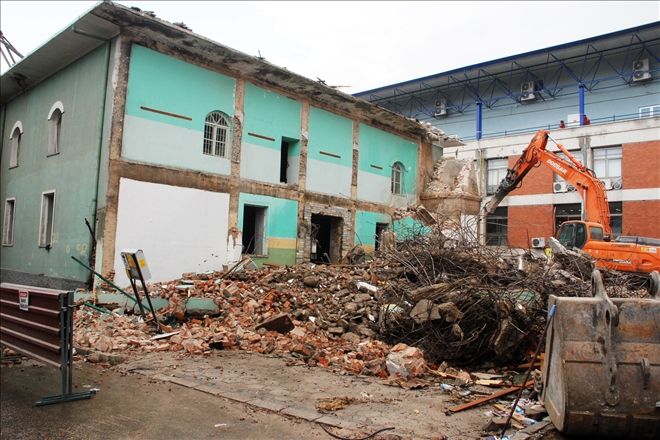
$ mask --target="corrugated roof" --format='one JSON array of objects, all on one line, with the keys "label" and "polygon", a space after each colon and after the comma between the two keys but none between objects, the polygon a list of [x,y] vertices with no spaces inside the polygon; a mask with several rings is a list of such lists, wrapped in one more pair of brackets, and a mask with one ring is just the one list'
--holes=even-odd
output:
[{"label": "corrugated roof", "polygon": [[575,57],[583,56],[588,45],[598,44],[598,49],[602,51],[623,47],[630,44],[632,35],[637,33],[643,41],[659,40],[660,36],[660,21],[651,23],[597,36],[510,56],[480,63],[426,76],[355,93],[354,96],[358,97],[371,94],[377,94],[383,97],[388,96],[387,92],[396,89],[403,89],[407,86],[415,85],[418,92],[420,82],[431,87],[442,84],[452,75],[467,73],[487,68],[491,75],[510,71],[510,64],[514,61],[522,67],[531,67],[546,63],[548,53],[552,53],[560,59],[569,59]]}]

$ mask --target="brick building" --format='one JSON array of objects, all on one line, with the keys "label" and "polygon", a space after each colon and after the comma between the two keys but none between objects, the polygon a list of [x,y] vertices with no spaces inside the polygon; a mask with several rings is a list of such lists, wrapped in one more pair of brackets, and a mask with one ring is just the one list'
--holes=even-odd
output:
[{"label": "brick building", "polygon": [[[637,27],[465,67],[356,94],[357,96],[410,117],[442,127],[444,131],[457,135],[466,142],[466,146],[445,149],[445,154],[474,160],[478,166],[480,192],[485,202],[538,130],[545,129],[605,182],[611,214],[611,222],[615,234],[660,237],[660,67],[657,62],[660,49],[660,21]],[[562,221],[580,218],[582,214],[581,199],[571,186],[554,175],[548,168],[541,166],[529,172],[521,187],[509,195],[494,214],[481,219],[480,232],[485,243],[523,248],[542,245],[544,240],[554,234]],[[554,144],[548,143],[549,151],[558,151]]]}]

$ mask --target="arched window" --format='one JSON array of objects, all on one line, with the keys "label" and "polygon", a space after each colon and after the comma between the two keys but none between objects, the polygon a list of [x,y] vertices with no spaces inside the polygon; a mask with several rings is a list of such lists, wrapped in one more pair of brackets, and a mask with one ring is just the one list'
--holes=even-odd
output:
[{"label": "arched window", "polygon": [[392,167],[391,190],[393,194],[403,194],[403,177],[404,167],[401,162],[395,162]]},{"label": "arched window", "polygon": [[60,147],[60,139],[62,116],[64,111],[62,103],[59,101],[54,103],[50,110],[48,118],[49,122],[48,141],[48,146],[47,155],[53,155],[59,153]]},{"label": "arched window", "polygon": [[223,113],[218,111],[213,111],[206,116],[205,123],[204,134],[203,153],[209,155],[220,157],[226,157],[227,153],[227,143],[229,128],[228,116]]},{"label": "arched window", "polygon": [[14,126],[11,132],[10,139],[10,159],[9,168],[18,167],[18,162],[20,146],[23,130],[22,123],[18,120],[14,125]]}]

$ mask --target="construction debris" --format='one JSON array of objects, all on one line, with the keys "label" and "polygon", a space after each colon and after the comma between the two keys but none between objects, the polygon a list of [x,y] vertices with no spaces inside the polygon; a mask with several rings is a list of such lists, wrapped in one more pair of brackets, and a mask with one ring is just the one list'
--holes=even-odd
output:
[{"label": "construction debris", "polygon": [[[402,381],[418,378],[431,371],[439,374],[436,366],[445,361],[457,366],[493,366],[514,365],[525,360],[529,350],[538,340],[545,321],[548,295],[590,295],[590,285],[570,263],[575,260],[568,256],[562,261],[535,258],[530,253],[519,257],[478,244],[471,234],[474,229],[439,221],[437,226],[407,233],[405,240],[381,250],[379,257],[365,263],[348,265],[324,265],[304,264],[291,267],[269,265],[261,269],[248,270],[247,258],[227,272],[189,273],[180,279],[149,285],[150,294],[166,304],[158,310],[161,327],[168,337],[152,338],[150,323],[119,308],[108,314],[85,306],[76,311],[75,345],[101,353],[138,353],[142,351],[172,351],[187,355],[208,355],[215,349],[241,349],[260,353],[289,355],[301,363],[385,378],[392,375]],[[625,279],[617,275],[617,291],[609,293],[611,297],[641,295],[645,292],[628,288]],[[495,386],[507,383],[497,379],[480,378],[484,385]],[[520,270],[520,258],[525,260],[525,270]]]}]

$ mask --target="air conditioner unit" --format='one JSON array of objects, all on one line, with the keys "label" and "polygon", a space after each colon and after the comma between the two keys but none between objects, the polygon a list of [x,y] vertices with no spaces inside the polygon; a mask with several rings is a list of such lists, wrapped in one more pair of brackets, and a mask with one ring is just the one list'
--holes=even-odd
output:
[{"label": "air conditioner unit", "polygon": [[622,188],[622,180],[620,179],[616,179],[618,180],[612,180],[612,189],[617,190],[621,190]]},{"label": "air conditioner unit", "polygon": [[443,97],[442,99],[438,99],[435,104],[435,110],[433,116],[435,117],[446,116],[447,114],[447,105],[446,101]]},{"label": "air conditioner unit", "polygon": [[632,82],[644,81],[648,80],[652,78],[650,71],[649,64],[649,59],[640,59],[632,63],[633,65],[632,71],[633,69]]},{"label": "air conditioner unit", "polygon": [[531,247],[534,248],[545,248],[546,242],[544,237],[536,237],[531,239]]},{"label": "air conditioner unit", "polygon": [[607,190],[611,190],[612,188],[612,181],[609,179],[602,179],[602,181],[604,185],[604,189]]},{"label": "air conditioner unit", "polygon": [[530,81],[526,82],[523,82],[521,86],[521,96],[520,101],[529,101],[537,99],[535,93],[536,89],[534,81]]},{"label": "air conditioner unit", "polygon": [[567,184],[567,190],[568,192],[575,191],[576,191],[576,187],[575,187],[572,185],[571,184]]},{"label": "air conditioner unit", "polygon": [[553,192],[556,193],[560,193],[567,192],[567,183],[565,182],[554,182],[553,185]]}]

